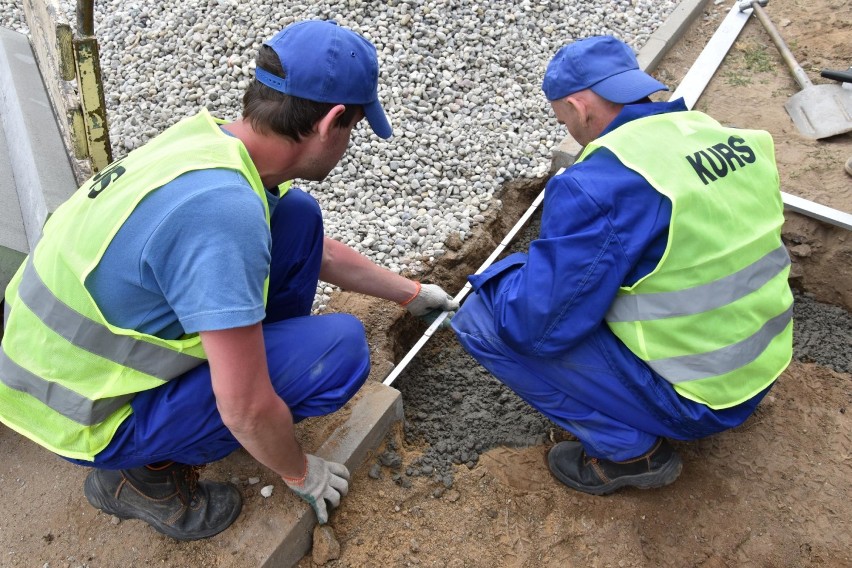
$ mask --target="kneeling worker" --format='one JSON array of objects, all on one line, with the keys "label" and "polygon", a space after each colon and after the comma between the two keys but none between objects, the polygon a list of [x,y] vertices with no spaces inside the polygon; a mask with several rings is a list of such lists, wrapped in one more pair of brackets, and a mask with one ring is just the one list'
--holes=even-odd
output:
[{"label": "kneeling worker", "polygon": [[323,180],[342,158],[356,124],[365,117],[376,134],[385,139],[393,134],[378,99],[378,64],[375,47],[363,37],[332,22],[311,21],[292,24],[264,44],[258,53],[256,76],[245,92],[243,118],[228,124],[204,112],[181,121],[86,182],[46,223],[42,239],[6,289],[6,331],[0,354],[0,421],[67,460],[93,467],[83,489],[92,505],[117,517],[143,519],[165,535],[184,540],[209,537],[227,528],[241,513],[241,494],[231,484],[199,481],[198,466],[220,459],[241,447],[280,476],[293,491],[312,506],[321,524],[347,491],[349,474],[345,466],[303,452],[294,436],[294,422],[336,411],[357,392],[369,373],[369,350],[361,322],[348,314],[310,315],[318,280],[402,304],[414,315],[455,308],[452,300],[438,285],[424,285],[377,266],[344,244],[324,236],[321,210],[315,199],[289,184],[291,179]]},{"label": "kneeling worker", "polygon": [[779,235],[784,216],[772,140],[767,132],[724,127],[703,113],[687,110],[683,101],[651,102],[648,96],[666,87],[640,70],[631,48],[611,36],[582,39],[560,49],[547,67],[542,88],[557,118],[584,148],[576,164],[547,182],[540,233],[527,252],[511,255],[470,279],[474,292],[451,321],[461,343],[481,364],[543,414],[579,439],[558,443],[547,455],[552,474],[569,487],[592,494],[606,494],[623,487],[658,488],[674,481],[681,471],[681,459],[666,439],[693,440],[738,426],[750,415],[792,358],[792,295],[787,281],[790,260]]}]

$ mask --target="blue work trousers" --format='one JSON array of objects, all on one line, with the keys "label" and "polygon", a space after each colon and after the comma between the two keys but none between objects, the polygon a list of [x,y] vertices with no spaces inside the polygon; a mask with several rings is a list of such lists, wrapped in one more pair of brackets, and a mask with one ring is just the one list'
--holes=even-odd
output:
[{"label": "blue work trousers", "polygon": [[450,322],[460,342],[476,360],[529,404],[557,425],[577,436],[589,456],[616,461],[623,461],[646,453],[660,436],[682,440],[694,440],[740,425],[754,410],[769,388],[746,402],[728,409],[716,410],[678,395],[672,386],[635,356],[603,323],[577,346],[556,357],[538,357],[519,354],[507,346],[497,335],[491,310],[478,294],[472,294]]},{"label": "blue work trousers", "polygon": [[[281,198],[271,216],[272,250],[269,289],[263,331],[270,378],[278,395],[287,403],[296,421],[333,412],[342,407],[364,383],[369,372],[369,351],[363,327],[358,319],[348,314],[309,315],[315,295],[323,249],[323,226],[320,208],[314,198],[294,187]],[[80,464],[110,469],[127,469],[167,460],[196,465],[222,459],[240,446],[221,420],[213,393],[209,365],[205,363],[160,387],[137,394],[131,403],[133,413],[123,422],[109,445],[95,457],[94,462],[70,460]]]}]

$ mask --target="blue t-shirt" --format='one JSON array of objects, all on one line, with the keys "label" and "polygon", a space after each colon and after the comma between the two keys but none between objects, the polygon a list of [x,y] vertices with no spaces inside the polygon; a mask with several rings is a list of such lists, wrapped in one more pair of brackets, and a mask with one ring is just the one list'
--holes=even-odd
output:
[{"label": "blue t-shirt", "polygon": [[[262,203],[245,178],[236,171],[224,169],[194,170],[182,175],[148,195],[133,212],[111,242],[99,264],[87,278],[86,285],[108,322],[114,325],[167,339],[176,339],[184,334],[252,325],[264,319],[263,285],[270,266],[271,238]],[[267,191],[270,212],[278,198]]]}]

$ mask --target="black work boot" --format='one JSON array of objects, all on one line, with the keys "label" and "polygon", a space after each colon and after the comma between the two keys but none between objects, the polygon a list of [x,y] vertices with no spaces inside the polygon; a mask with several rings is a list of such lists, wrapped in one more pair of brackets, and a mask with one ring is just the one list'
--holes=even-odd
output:
[{"label": "black work boot", "polygon": [[126,470],[93,469],[85,480],[84,493],[94,507],[123,519],[139,519],[148,523],[158,531],[178,540],[194,540],[210,537],[222,531],[233,523],[240,514],[242,503],[241,496],[237,488],[230,484],[198,480],[200,467],[168,462],[161,464]]},{"label": "black work boot", "polygon": [[561,442],[553,447],[548,454],[548,462],[551,473],[564,484],[576,490],[596,495],[608,494],[622,487],[630,486],[644,489],[661,487],[673,483],[683,467],[679,456],[665,439],[661,438],[647,453],[629,460],[617,462],[587,456],[581,443],[576,441]]}]

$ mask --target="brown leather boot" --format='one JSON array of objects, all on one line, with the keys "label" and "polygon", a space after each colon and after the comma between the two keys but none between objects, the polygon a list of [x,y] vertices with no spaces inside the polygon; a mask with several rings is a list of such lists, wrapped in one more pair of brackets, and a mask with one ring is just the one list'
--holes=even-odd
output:
[{"label": "brown leather boot", "polygon": [[240,492],[233,485],[199,480],[199,470],[203,467],[167,462],[128,470],[115,470],[93,469],[87,477],[84,486],[84,494],[94,507],[123,519],[139,519],[148,523],[158,531],[178,540],[194,540],[210,537],[222,531],[233,523],[240,514],[242,503]]},{"label": "brown leather boot", "polygon": [[564,484],[576,490],[595,495],[604,495],[623,487],[635,487],[644,489],[662,487],[675,481],[682,469],[681,459],[668,442],[661,437],[648,452],[632,459],[618,462],[587,456],[581,443],[576,441],[561,442],[553,447],[548,454],[548,462],[551,473]]}]

